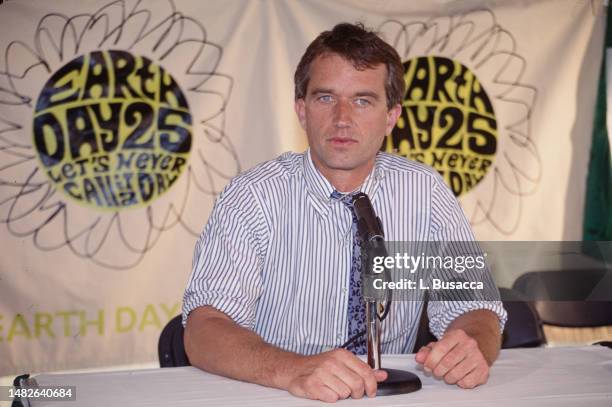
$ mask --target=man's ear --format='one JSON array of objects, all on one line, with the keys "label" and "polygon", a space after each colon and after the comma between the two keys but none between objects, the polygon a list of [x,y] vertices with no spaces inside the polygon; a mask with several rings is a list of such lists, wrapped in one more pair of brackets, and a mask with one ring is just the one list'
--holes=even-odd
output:
[{"label": "man's ear", "polygon": [[302,98],[295,100],[294,107],[295,111],[297,115],[302,128],[306,131],[306,119],[305,102],[303,98]]},{"label": "man's ear", "polygon": [[387,115],[386,134],[390,134],[401,114],[402,108],[401,104],[397,104],[391,108],[388,112]]}]

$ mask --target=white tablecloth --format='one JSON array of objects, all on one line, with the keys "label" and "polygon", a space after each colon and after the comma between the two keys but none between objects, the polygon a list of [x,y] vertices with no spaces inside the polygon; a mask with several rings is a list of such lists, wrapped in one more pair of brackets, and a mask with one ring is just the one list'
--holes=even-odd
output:
[{"label": "white tablecloth", "polygon": [[[464,390],[428,376],[414,363],[414,355],[384,355],[382,367],[408,369],[418,374],[424,384],[421,390],[410,394],[355,400],[351,399],[340,401],[339,405],[362,406],[512,406],[612,406],[612,349],[598,346],[585,347],[521,349],[503,350],[498,360],[493,366],[488,384],[472,390]],[[284,406],[300,406],[323,405],[324,403],[296,398],[285,392],[256,385],[236,381],[206,373],[192,367],[80,374],[41,374],[34,377],[39,385],[55,385],[76,386],[76,402],[33,402],[31,406],[77,407],[140,406]]]}]

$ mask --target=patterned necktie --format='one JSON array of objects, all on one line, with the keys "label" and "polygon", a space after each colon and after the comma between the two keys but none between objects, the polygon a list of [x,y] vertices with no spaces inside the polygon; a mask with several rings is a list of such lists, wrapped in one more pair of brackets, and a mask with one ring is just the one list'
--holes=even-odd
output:
[{"label": "patterned necktie", "polygon": [[[335,190],[330,197],[338,199],[350,209],[352,216],[352,257],[349,284],[348,313],[348,338],[351,339],[361,332],[365,331],[366,320],[365,304],[362,297],[361,288],[361,271],[362,267],[361,254],[362,240],[357,229],[357,218],[352,203],[352,194],[343,195]],[[364,334],[348,345],[346,349],[357,355],[365,355],[367,351],[366,335]]]}]

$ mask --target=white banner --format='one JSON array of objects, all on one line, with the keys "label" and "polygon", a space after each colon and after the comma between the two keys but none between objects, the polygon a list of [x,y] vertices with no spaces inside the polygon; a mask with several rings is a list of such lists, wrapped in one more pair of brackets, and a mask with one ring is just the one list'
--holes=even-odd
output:
[{"label": "white banner", "polygon": [[481,240],[580,240],[585,176],[590,142],[592,114],[603,36],[603,8],[595,1],[558,0],[525,2],[489,1],[410,3],[403,1],[238,1],[38,1],[12,0],[0,5],[0,246],[0,375],[155,360],[158,335],[164,324],[180,310],[181,297],[190,269],[193,246],[217,195],[232,176],[286,150],[302,151],[307,143],[293,112],[293,71],[306,46],[319,33],[342,21],[361,21],[380,32],[397,49],[405,64],[408,87],[403,115],[384,148],[427,163],[439,170],[459,197]]}]

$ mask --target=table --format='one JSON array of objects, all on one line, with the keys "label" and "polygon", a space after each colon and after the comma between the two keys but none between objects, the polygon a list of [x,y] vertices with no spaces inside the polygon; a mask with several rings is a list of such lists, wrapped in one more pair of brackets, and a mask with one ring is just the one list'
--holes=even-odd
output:
[{"label": "table", "polygon": [[[612,406],[612,349],[600,346],[581,347],[516,349],[503,350],[494,366],[488,383],[473,390],[465,390],[445,383],[427,375],[417,367],[413,355],[383,355],[383,367],[408,369],[418,374],[424,384],[421,390],[410,394],[355,400],[350,399],[339,401],[342,406],[491,406],[499,407],[506,406]],[[79,374],[40,374],[33,377],[39,385],[53,385],[76,386],[76,401],[56,402],[31,402],[31,406],[75,407],[80,406],[96,407],[119,406],[241,406],[320,406],[324,403],[296,398],[286,392],[257,385],[236,381],[207,373],[192,367],[171,368]]]}]

